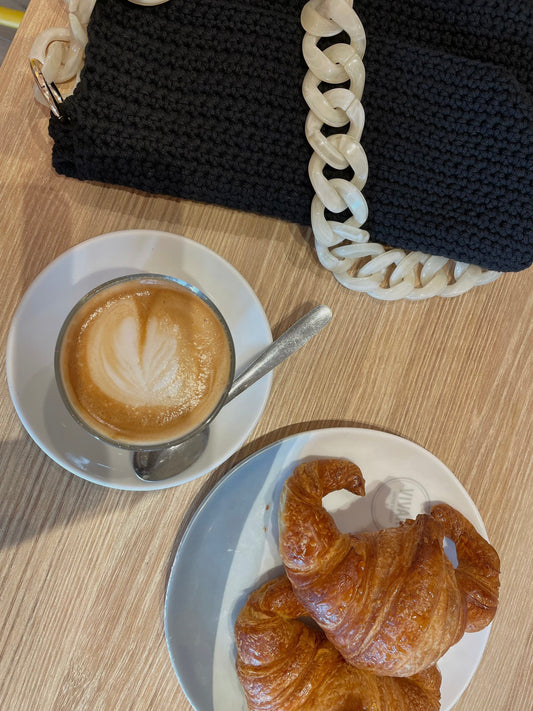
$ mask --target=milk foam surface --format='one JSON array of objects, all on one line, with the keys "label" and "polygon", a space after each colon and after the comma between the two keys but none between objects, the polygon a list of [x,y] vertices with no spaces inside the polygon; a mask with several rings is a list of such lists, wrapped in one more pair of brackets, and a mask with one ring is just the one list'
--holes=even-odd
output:
[{"label": "milk foam surface", "polygon": [[124,443],[152,444],[176,439],[202,423],[218,403],[230,379],[231,354],[224,329],[210,307],[193,293],[172,283],[134,280],[116,285],[90,299],[72,320],[65,334],[61,356],[61,369],[65,389],[72,407],[88,425],[103,435]]},{"label": "milk foam surface", "polygon": [[191,372],[192,363],[186,363],[192,358],[183,347],[180,354],[180,329],[178,325],[158,314],[149,316],[145,324],[141,323],[136,305],[132,300],[117,302],[106,309],[89,329],[87,337],[87,356],[91,378],[104,392],[118,401],[132,405],[165,405],[192,397],[190,380],[194,381]]}]

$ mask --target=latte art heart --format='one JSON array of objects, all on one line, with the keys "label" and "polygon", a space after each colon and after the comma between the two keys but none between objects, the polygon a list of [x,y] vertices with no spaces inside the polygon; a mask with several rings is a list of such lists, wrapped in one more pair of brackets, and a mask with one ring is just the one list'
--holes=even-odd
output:
[{"label": "latte art heart", "polygon": [[[163,322],[156,316],[149,317],[143,329],[135,304],[128,302],[118,304],[104,313],[88,337],[89,366],[92,378],[106,394],[121,402],[133,405],[161,405],[173,400],[176,405],[192,363],[185,363],[192,358],[184,351],[180,355],[180,328],[167,319]],[[181,395],[191,396],[190,387]]]},{"label": "latte art heart", "polygon": [[191,290],[164,278],[151,276],[112,283],[87,301],[71,319],[64,333],[61,347],[59,372],[65,397],[76,414],[93,430],[119,444],[148,446],[176,440],[202,424],[218,405],[233,375],[232,351],[226,330],[212,308]]}]

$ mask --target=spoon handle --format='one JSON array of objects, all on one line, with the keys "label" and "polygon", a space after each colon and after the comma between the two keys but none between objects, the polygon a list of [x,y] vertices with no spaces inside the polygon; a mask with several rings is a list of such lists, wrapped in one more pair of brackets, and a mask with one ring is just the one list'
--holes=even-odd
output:
[{"label": "spoon handle", "polygon": [[329,307],[325,305],[318,305],[291,326],[280,336],[254,361],[235,379],[229,391],[225,402],[227,403],[282,362],[299,349],[320,331],[331,319],[332,313]]}]

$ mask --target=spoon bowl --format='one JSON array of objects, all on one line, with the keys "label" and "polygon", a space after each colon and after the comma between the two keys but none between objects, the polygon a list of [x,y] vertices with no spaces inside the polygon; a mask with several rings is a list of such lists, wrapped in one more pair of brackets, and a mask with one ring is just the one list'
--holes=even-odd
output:
[{"label": "spoon bowl", "polygon": [[[314,308],[290,327],[277,339],[261,352],[258,356],[234,381],[225,400],[225,405],[303,346],[331,320],[331,310],[325,304]],[[209,427],[206,427],[179,444],[160,450],[147,451],[141,450],[133,453],[133,468],[137,476],[143,481],[161,481],[177,475],[186,470],[201,456],[207,445],[209,437]]]},{"label": "spoon bowl", "polygon": [[188,468],[200,457],[207,446],[209,435],[209,426],[205,428],[180,444],[161,450],[135,452],[133,457],[134,469],[137,476],[145,481],[160,481],[180,473]]}]

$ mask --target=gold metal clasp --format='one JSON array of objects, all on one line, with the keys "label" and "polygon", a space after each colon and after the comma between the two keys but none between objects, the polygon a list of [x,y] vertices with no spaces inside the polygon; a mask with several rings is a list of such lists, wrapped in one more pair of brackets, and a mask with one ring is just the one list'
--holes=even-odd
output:
[{"label": "gold metal clasp", "polygon": [[65,120],[66,116],[62,107],[63,103],[63,97],[53,82],[48,82],[45,77],[42,70],[43,66],[42,62],[36,59],[30,59],[30,66],[36,83],[51,111],[54,116],[61,120]]}]

